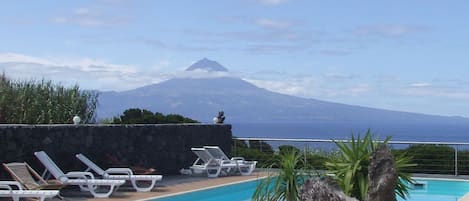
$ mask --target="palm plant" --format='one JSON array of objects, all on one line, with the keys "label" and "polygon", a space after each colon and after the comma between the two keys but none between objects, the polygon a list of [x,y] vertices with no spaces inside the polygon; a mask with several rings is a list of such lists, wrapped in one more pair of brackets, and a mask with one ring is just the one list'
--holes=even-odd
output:
[{"label": "palm plant", "polygon": [[[364,138],[357,137],[356,139],[353,135],[351,140],[347,142],[339,141],[335,142],[339,149],[339,154],[335,157],[326,162],[326,166],[334,176],[335,179],[344,192],[344,193],[357,199],[362,200],[366,197],[368,190],[368,169],[370,161],[369,160],[373,151],[378,147],[379,143],[373,141],[371,132],[368,130]],[[399,178],[400,178],[396,187],[396,193],[401,197],[405,199],[408,194],[408,186],[405,184],[413,182],[409,174],[402,171],[402,170],[407,167],[415,166],[415,164],[410,164],[410,158],[404,155],[396,155],[395,160]],[[387,138],[383,143],[387,144],[390,138]]]},{"label": "palm plant", "polygon": [[300,186],[311,176],[311,172],[306,168],[300,168],[305,166],[301,153],[297,150],[293,149],[286,149],[279,154],[277,159],[270,166],[270,168],[275,167],[279,167],[278,173],[269,175],[266,179],[260,181],[253,195],[252,200],[255,201],[276,201],[280,200],[291,201],[295,201],[299,200]]}]

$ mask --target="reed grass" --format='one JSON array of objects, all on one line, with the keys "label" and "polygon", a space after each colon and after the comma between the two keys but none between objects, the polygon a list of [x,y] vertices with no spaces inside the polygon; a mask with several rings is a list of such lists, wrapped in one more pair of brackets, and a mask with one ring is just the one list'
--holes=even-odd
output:
[{"label": "reed grass", "polygon": [[77,115],[81,118],[83,123],[94,123],[96,119],[96,109],[98,101],[98,92],[92,91],[80,90],[79,86],[75,85],[71,87],[66,87],[62,85],[52,83],[52,81],[43,80],[39,81],[34,80],[22,81],[12,81],[3,73],[0,77],[0,123],[19,124],[64,124],[71,123],[74,116]]}]

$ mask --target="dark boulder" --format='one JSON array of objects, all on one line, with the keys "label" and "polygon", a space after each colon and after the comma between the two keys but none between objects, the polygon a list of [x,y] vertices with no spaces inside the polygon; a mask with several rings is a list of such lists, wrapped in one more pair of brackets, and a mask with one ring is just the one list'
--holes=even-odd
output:
[{"label": "dark boulder", "polygon": [[382,144],[374,151],[371,157],[370,161],[368,177],[369,179],[369,187],[366,201],[396,201],[396,196],[395,189],[398,182],[398,175],[396,167],[394,158],[388,147],[386,145]]},{"label": "dark boulder", "polygon": [[301,201],[357,201],[355,198],[351,198],[345,195],[333,179],[327,178],[322,179],[308,179],[301,189],[300,198]]}]

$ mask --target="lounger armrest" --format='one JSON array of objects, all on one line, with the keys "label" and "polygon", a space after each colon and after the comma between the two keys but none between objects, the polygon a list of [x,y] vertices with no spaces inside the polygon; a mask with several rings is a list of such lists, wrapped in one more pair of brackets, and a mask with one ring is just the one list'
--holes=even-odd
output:
[{"label": "lounger armrest", "polygon": [[10,185],[2,184],[0,184],[0,189],[3,189],[11,191],[13,190]]},{"label": "lounger armrest", "polygon": [[232,157],[231,160],[240,160],[245,161],[244,157]]},{"label": "lounger armrest", "polygon": [[129,168],[110,168],[106,170],[105,169],[105,173],[110,174],[123,174],[128,175],[130,175],[128,176],[133,175],[133,171]]},{"label": "lounger armrest", "polygon": [[23,190],[23,188],[19,182],[15,181],[0,181],[0,188],[2,189],[13,190],[11,186],[15,186],[19,189],[17,190]]},{"label": "lounger armrest", "polygon": [[86,172],[72,171],[74,172],[69,172],[64,175],[65,177],[78,178],[89,179],[93,180],[95,179],[94,175],[90,172]]},{"label": "lounger armrest", "polygon": [[239,162],[236,160],[219,160],[220,162],[220,164],[236,164]]}]

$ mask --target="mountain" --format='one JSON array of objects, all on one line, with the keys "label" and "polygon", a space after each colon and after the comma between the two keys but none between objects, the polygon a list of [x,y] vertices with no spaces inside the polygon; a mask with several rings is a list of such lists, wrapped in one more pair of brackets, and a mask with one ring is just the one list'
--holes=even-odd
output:
[{"label": "mountain", "polygon": [[98,118],[108,118],[120,114],[128,108],[141,108],[156,112],[181,114],[203,122],[211,122],[212,118],[222,109],[225,113],[227,123],[244,122],[248,123],[269,122],[293,122],[297,123],[316,122],[336,122],[397,123],[405,124],[412,123],[434,124],[436,123],[465,124],[469,123],[468,119],[456,117],[448,117],[386,110],[370,108],[296,97],[272,92],[254,85],[239,78],[227,77],[201,78],[196,79],[186,78],[177,78],[127,91],[119,92],[102,92],[99,97]]},{"label": "mountain", "polygon": [[203,70],[210,72],[227,72],[228,70],[217,62],[215,61],[210,60],[206,58],[203,59],[198,61],[187,68],[186,71]]}]

